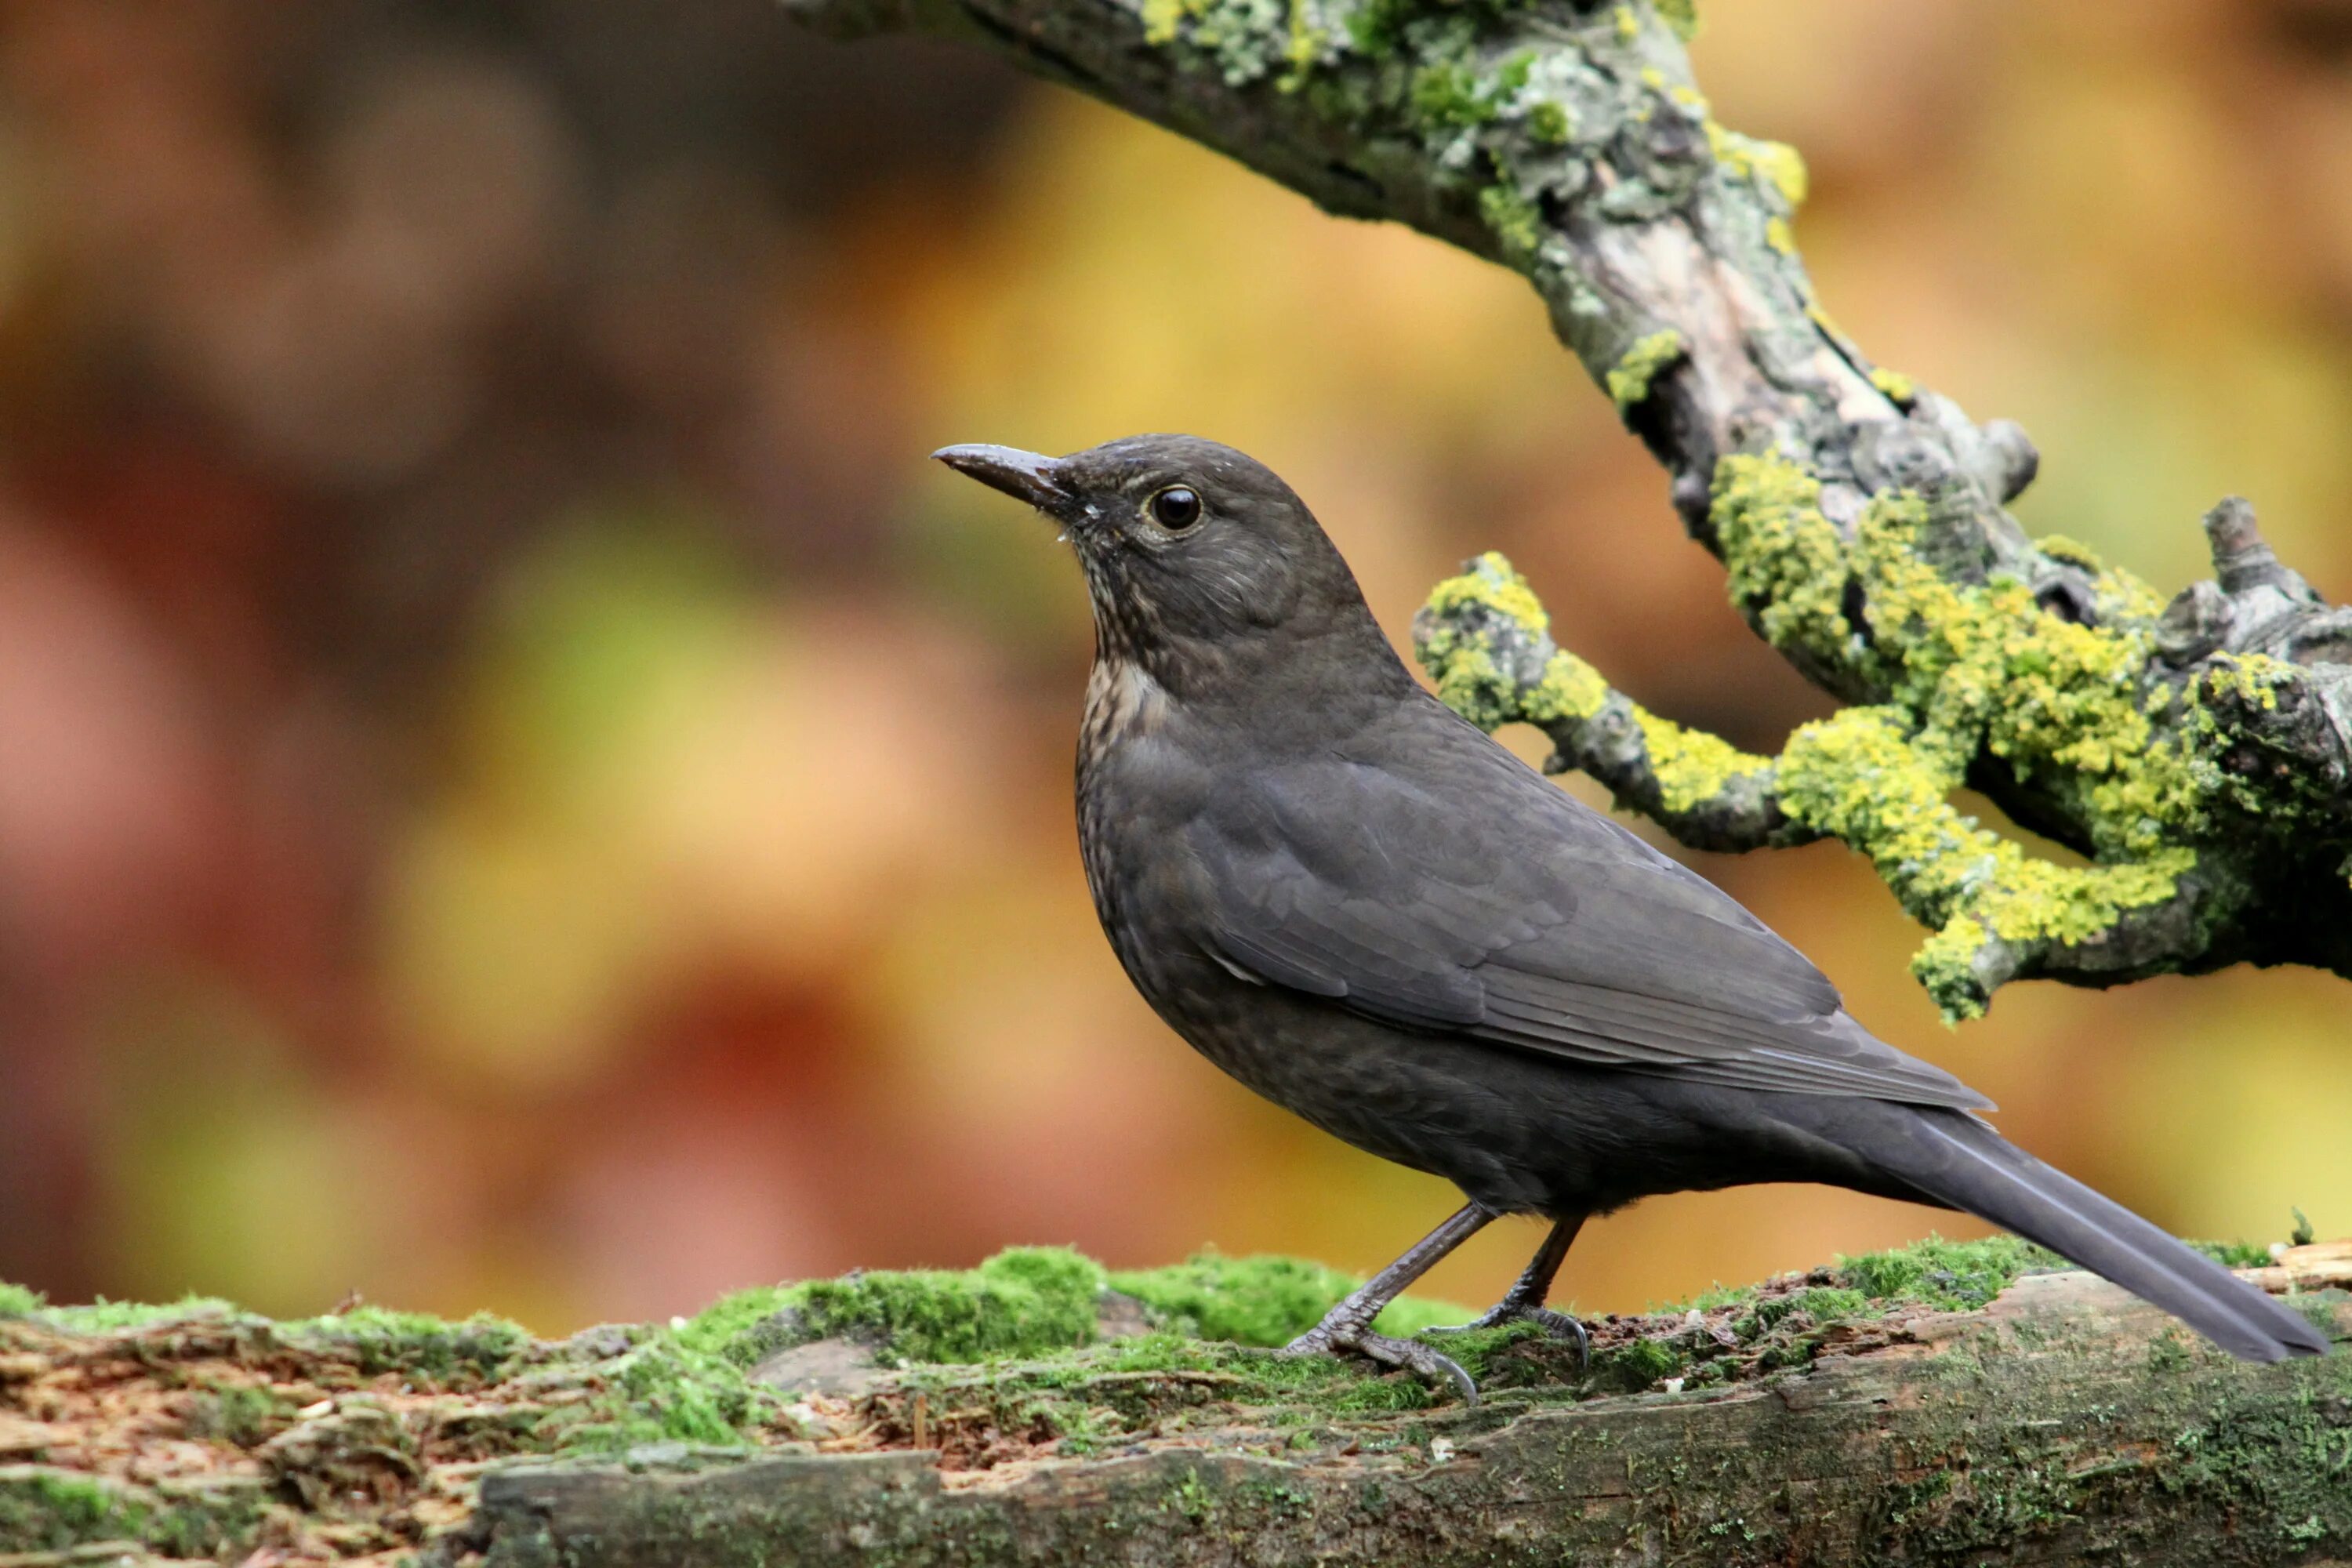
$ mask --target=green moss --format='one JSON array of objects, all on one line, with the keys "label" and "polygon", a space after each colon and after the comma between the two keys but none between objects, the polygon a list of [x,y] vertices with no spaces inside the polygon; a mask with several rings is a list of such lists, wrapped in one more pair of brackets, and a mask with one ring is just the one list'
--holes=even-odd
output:
[{"label": "green moss", "polygon": [[152,1512],[143,1500],[115,1485],[84,1476],[28,1466],[0,1473],[0,1553],[64,1552],[90,1542],[141,1540]]},{"label": "green moss", "polygon": [[493,1379],[534,1342],[528,1332],[512,1322],[485,1313],[457,1322],[425,1314],[394,1310],[368,1305],[337,1315],[286,1323],[280,1332],[291,1342],[342,1346],[356,1352],[362,1370],[369,1374],[395,1370],[439,1382]]},{"label": "green moss", "polygon": [[2056,1254],[2011,1235],[2004,1234],[1975,1240],[1955,1242],[1933,1236],[1903,1247],[1837,1259],[1834,1270],[1840,1286],[1874,1301],[1900,1301],[1948,1311],[1973,1310],[1983,1307],[2021,1275],[2068,1267]]},{"label": "green moss", "polygon": [[2200,1240],[2187,1243],[2194,1249],[2230,1268],[2268,1268],[2273,1262],[2269,1248],[2262,1244],[2241,1241]]},{"label": "green moss", "polygon": [[273,1388],[245,1383],[208,1387],[194,1395],[184,1422],[191,1438],[216,1437],[240,1447],[252,1448],[291,1422],[295,1405]]},{"label": "green moss", "polygon": [[1065,1248],[1015,1248],[995,1256],[971,1271],[875,1271],[730,1297],[681,1331],[681,1342],[695,1350],[717,1346],[728,1359],[744,1365],[786,1345],[845,1334],[874,1342],[884,1353],[911,1361],[971,1362],[1044,1352],[1087,1343],[1095,1337],[1097,1300],[1107,1279],[1099,1265]]},{"label": "green moss", "polygon": [[130,1303],[100,1300],[89,1304],[49,1308],[42,1313],[46,1320],[72,1331],[97,1334],[134,1331],[157,1323],[200,1316],[234,1315],[238,1310],[231,1303],[216,1299],[192,1295],[169,1303]]},{"label": "green moss", "polygon": [[1313,1263],[1281,1258],[1230,1258],[1206,1251],[1180,1265],[1146,1271],[1118,1272],[1109,1277],[1112,1288],[1143,1301],[1162,1326],[1178,1333],[1253,1346],[1278,1347],[1313,1325],[1329,1307],[1358,1283],[1349,1276]]},{"label": "green moss", "polygon": [[1526,123],[1529,136],[1539,144],[1549,146],[1566,146],[1575,140],[1575,121],[1571,111],[1560,102],[1548,99],[1538,101],[1527,111]]},{"label": "green moss", "polygon": [[684,1443],[713,1447],[737,1447],[751,1442],[756,1428],[777,1421],[780,1402],[773,1394],[749,1384],[742,1368],[726,1356],[688,1347],[678,1334],[663,1330],[650,1335],[608,1368],[600,1394],[583,1405],[559,1407],[542,1422],[538,1436],[558,1453],[617,1453],[653,1443]]},{"label": "green moss", "polygon": [[40,1310],[44,1303],[44,1299],[40,1294],[24,1287],[0,1281],[0,1319],[21,1317]]},{"label": "green moss", "polygon": [[1622,414],[1646,401],[1656,376],[1685,355],[1684,341],[1677,331],[1666,329],[1645,335],[1630,346],[1605,376],[1607,387]]}]

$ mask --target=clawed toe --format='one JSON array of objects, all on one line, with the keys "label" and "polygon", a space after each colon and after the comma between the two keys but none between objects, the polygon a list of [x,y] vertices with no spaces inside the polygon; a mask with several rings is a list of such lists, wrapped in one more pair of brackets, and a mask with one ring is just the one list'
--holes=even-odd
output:
[{"label": "clawed toe", "polygon": [[1428,1329],[1425,1333],[1443,1335],[1495,1328],[1523,1321],[1538,1324],[1549,1337],[1574,1343],[1578,1351],[1580,1369],[1589,1363],[1589,1337],[1582,1324],[1575,1317],[1543,1307],[1504,1301],[1468,1323]]},{"label": "clawed toe", "polygon": [[1475,1383],[1459,1363],[1427,1345],[1364,1330],[1336,1331],[1323,1325],[1292,1341],[1276,1354],[1287,1357],[1352,1352],[1386,1366],[1409,1371],[1432,1383],[1451,1382],[1466,1404],[1475,1405],[1479,1401]]}]

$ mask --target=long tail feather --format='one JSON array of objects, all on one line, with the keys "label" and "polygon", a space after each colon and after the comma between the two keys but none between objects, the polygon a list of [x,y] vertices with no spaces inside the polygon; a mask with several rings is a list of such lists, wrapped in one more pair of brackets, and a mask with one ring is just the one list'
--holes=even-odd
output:
[{"label": "long tail feather", "polygon": [[2110,1199],[2018,1149],[1981,1122],[1958,1112],[1922,1109],[1888,1123],[1863,1152],[1874,1162],[1937,1202],[1992,1221],[2072,1260],[2179,1318],[2236,1356],[2259,1363],[2327,1352],[2329,1339],[2304,1317]]}]

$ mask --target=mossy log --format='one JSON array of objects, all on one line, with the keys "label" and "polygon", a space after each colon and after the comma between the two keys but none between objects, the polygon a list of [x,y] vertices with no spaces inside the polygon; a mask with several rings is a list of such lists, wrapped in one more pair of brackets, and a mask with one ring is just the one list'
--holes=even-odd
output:
[{"label": "mossy log", "polygon": [[[1066,1251],[1016,1250],[966,1274],[876,1274],[747,1292],[671,1325],[600,1328],[550,1344],[488,1319],[457,1324],[362,1307],[306,1322],[272,1322],[211,1302],[53,1310],[0,1286],[0,1568],[177,1561],[522,1565],[1219,1563],[2286,1563],[2352,1559],[2352,1353],[2264,1368],[2236,1364],[2117,1290],[2010,1240],[1925,1244],[1596,1325],[1591,1364],[1523,1326],[1447,1342],[1481,1379],[1477,1405],[1364,1366],[1275,1358],[1265,1349],[1311,1320],[1349,1281],[1289,1260],[1202,1258],[1173,1268],[1116,1275]],[[2352,1340],[2352,1242],[2288,1248],[2248,1274]],[[1385,1326],[1407,1332],[1451,1310],[1402,1302]]]},{"label": "mossy log", "polygon": [[[1481,725],[1527,721],[1550,735],[1558,766],[1581,768],[1689,845],[1730,851],[1835,837],[1869,857],[1906,911],[1932,931],[1913,969],[1948,1017],[1975,1016],[2008,981],[2042,976],[2092,986],[2246,962],[2313,963],[2352,976],[2352,608],[2329,602],[2263,542],[2245,501],[2226,500],[2205,518],[2215,574],[2168,597],[2061,535],[2033,540],[2005,508],[2033,479],[2041,458],[2013,422],[1979,423],[1912,376],[1874,363],[1816,300],[1793,227],[1808,183],[1799,153],[1721,125],[1694,79],[1685,43],[1698,24],[1692,0],[782,0],[787,11],[837,34],[914,27],[978,39],[1027,68],[1218,149],[1342,215],[1402,221],[1524,274],[1545,302],[1556,332],[1661,462],[1684,525],[1724,563],[1732,601],[1756,631],[1845,709],[1767,758],[1645,712],[1553,639],[1539,600],[1497,557],[1438,588],[1417,630],[1422,659],[1447,701]],[[2028,853],[1950,804],[1963,784],[2088,864]]]}]

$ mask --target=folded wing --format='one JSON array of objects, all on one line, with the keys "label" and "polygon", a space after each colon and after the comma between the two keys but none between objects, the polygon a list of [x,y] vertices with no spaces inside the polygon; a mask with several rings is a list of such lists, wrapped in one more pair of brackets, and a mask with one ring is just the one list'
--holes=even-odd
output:
[{"label": "folded wing", "polygon": [[1219,961],[1267,983],[1312,994],[1390,1024],[1555,1056],[1580,1064],[1759,1089],[1868,1097],[1971,1110],[1990,1104],[1948,1074],[1876,1041],[1844,1012],[1838,992],[1812,964],[1725,894],[1539,777],[1482,734],[1440,710],[1423,724],[1402,768],[1390,744],[1379,767],[1334,752],[1255,772],[1220,793],[1185,835],[1214,899],[1208,941]]}]

